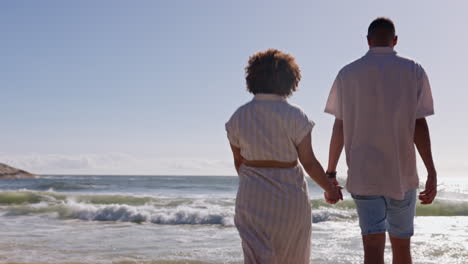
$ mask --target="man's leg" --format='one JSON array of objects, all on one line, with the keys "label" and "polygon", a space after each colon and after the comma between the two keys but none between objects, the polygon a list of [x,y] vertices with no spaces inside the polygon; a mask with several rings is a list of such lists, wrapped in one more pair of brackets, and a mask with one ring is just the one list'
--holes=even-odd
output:
[{"label": "man's leg", "polygon": [[385,233],[378,233],[374,234],[362,235],[363,240],[364,252],[364,264],[384,264],[384,253],[386,236]]},{"label": "man's leg", "polygon": [[412,262],[411,258],[410,239],[414,232],[414,222],[416,199],[416,190],[407,191],[403,200],[395,200],[387,197],[387,212],[388,230],[390,239],[392,246],[393,260],[393,264],[411,264]]},{"label": "man's leg", "polygon": [[355,202],[359,218],[360,227],[363,240],[365,264],[384,264],[384,253],[386,234],[386,219],[387,215],[386,210],[386,199],[382,196],[366,196],[352,195]]},{"label": "man's leg", "polygon": [[392,247],[393,259],[393,264],[411,264],[412,262],[410,247],[410,238],[399,238],[389,235]]}]

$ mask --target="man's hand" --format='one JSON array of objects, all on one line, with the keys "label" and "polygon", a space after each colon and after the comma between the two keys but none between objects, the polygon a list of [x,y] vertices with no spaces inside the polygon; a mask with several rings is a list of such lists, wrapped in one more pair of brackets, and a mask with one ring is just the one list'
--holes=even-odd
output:
[{"label": "man's hand", "polygon": [[419,199],[421,200],[421,204],[431,204],[433,201],[437,193],[437,175],[432,156],[430,137],[427,122],[425,118],[421,118],[416,120],[415,128],[414,141],[415,144],[428,172],[428,175],[424,191],[419,194]]},{"label": "man's hand", "polygon": [[437,193],[437,176],[435,175],[428,175],[426,182],[425,189],[424,191],[420,192],[419,197],[420,201],[421,199],[421,204],[431,204],[435,198]]},{"label": "man's hand", "polygon": [[328,178],[329,182],[336,186],[336,185],[340,185],[339,184],[336,178]]},{"label": "man's hand", "polygon": [[336,184],[337,185],[332,185],[335,187],[329,192],[325,192],[324,195],[326,202],[330,204],[336,204],[339,200],[343,200],[341,190],[343,187]]},{"label": "man's hand", "polygon": [[340,187],[338,188],[339,194],[339,199],[342,200],[343,200],[343,198],[342,191],[340,191],[344,188],[341,186],[339,186],[339,184],[336,178],[328,178],[329,181],[332,185]]}]

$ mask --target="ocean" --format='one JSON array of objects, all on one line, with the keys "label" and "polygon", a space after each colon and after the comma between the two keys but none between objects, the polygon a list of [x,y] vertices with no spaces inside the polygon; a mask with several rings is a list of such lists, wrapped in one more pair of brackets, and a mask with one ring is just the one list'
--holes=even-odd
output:
[{"label": "ocean", "polygon": [[[180,263],[242,263],[243,259],[239,236],[233,222],[235,198],[238,184],[237,177],[219,176],[60,176],[54,175],[36,179],[0,180],[0,263],[114,263],[118,264],[155,263],[175,264]],[[439,179],[439,194],[434,204],[429,206],[417,205],[417,216],[415,220],[415,234],[412,240],[412,251],[414,263],[468,263],[468,179],[460,177]],[[363,262],[362,244],[354,204],[346,192],[345,201],[335,205],[327,205],[322,198],[322,191],[309,180],[310,203],[313,209],[311,263],[328,263],[339,264]],[[391,250],[387,242],[386,262],[391,264]]]}]

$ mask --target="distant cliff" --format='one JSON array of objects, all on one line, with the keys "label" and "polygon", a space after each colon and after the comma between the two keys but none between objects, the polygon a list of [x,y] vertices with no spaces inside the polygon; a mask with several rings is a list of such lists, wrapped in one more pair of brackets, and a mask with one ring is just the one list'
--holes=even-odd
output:
[{"label": "distant cliff", "polygon": [[30,178],[37,178],[38,176],[25,171],[14,168],[2,163],[0,163],[0,179],[11,179]]}]

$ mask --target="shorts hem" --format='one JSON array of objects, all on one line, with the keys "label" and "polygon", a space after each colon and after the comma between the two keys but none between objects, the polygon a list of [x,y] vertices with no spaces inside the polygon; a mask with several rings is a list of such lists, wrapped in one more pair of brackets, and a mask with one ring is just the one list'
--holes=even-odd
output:
[{"label": "shorts hem", "polygon": [[415,234],[413,233],[408,233],[398,234],[389,232],[389,235],[393,237],[404,239],[410,238]]},{"label": "shorts hem", "polygon": [[384,233],[387,231],[384,229],[377,229],[375,230],[363,231],[360,233],[363,235],[375,234],[380,233]]}]

